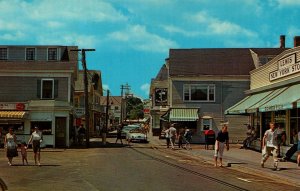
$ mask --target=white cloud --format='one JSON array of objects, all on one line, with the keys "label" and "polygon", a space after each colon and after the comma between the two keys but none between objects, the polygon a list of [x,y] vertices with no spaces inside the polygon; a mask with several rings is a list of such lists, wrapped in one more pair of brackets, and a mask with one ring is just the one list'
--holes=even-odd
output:
[{"label": "white cloud", "polygon": [[12,41],[16,41],[20,40],[24,38],[25,34],[21,33],[23,32],[18,31],[17,32],[5,33],[1,34],[3,33],[0,33],[0,40]]},{"label": "white cloud", "polygon": [[214,35],[212,34],[221,35],[242,35],[250,37],[256,37],[257,35],[256,33],[250,30],[244,28],[239,25],[236,24],[228,21],[224,21],[209,15],[209,14],[204,11],[200,12],[196,13],[198,14],[192,16],[188,16],[188,19],[191,19],[196,22],[206,27],[205,33],[209,35]]},{"label": "white cloud", "polygon": [[140,88],[143,92],[144,90],[145,95],[147,95],[148,97],[150,89],[150,84],[148,83],[143,84]]},{"label": "white cloud", "polygon": [[163,25],[162,28],[166,31],[170,33],[176,33],[181,34],[188,37],[198,36],[199,34],[199,32],[196,32],[184,30],[175,26],[169,25]]},{"label": "white cloud", "polygon": [[98,41],[96,37],[92,35],[85,35],[73,33],[67,34],[69,33],[54,33],[52,34],[48,33],[46,34],[41,34],[41,35],[37,37],[37,40],[38,44],[46,44],[69,45],[74,45],[78,46],[82,48],[95,48]]},{"label": "white cloud", "polygon": [[129,46],[134,49],[143,51],[158,52],[165,52],[172,48],[178,47],[177,43],[171,40],[166,39],[155,34],[150,33],[147,31],[145,26],[138,25],[134,25],[126,28],[125,30],[121,31],[114,32],[108,35],[108,38],[114,40],[129,43],[129,45],[127,44],[125,45]]},{"label": "white cloud", "polygon": [[280,7],[285,6],[299,6],[300,4],[300,0],[276,0],[278,4]]},{"label": "white cloud", "polygon": [[103,90],[109,90],[109,85],[107,84],[103,84],[102,86]]}]

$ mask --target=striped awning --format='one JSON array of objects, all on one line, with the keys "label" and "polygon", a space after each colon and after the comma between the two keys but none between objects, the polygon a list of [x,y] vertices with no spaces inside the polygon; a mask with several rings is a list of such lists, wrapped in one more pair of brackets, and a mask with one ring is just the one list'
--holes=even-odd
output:
[{"label": "striped awning", "polygon": [[170,110],[169,121],[194,121],[198,120],[199,116],[198,115],[198,110],[200,109],[192,108],[173,108]]},{"label": "striped awning", "polygon": [[13,119],[21,119],[25,118],[26,112],[24,111],[0,111],[0,118]]}]

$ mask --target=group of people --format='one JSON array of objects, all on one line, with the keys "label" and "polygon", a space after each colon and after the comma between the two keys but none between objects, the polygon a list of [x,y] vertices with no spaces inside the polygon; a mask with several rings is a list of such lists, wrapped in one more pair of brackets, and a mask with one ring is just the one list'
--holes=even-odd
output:
[{"label": "group of people", "polygon": [[[28,142],[29,143],[23,142],[21,144],[21,153],[23,165],[26,163],[28,166],[27,153],[28,145],[32,144],[32,149],[33,147],[35,165],[41,166],[40,160],[41,154],[40,156],[41,147],[40,145],[43,140],[42,132],[38,130],[40,129],[36,126],[33,131]],[[8,165],[11,166],[13,158],[18,156],[18,147],[17,138],[13,131],[13,127],[10,127],[7,134],[5,135],[4,140],[4,146],[6,150],[6,155],[8,159]]]},{"label": "group of people", "polygon": [[[169,148],[171,146],[172,149],[175,149],[175,144],[176,138],[178,141],[178,147],[181,148],[188,149],[190,150],[191,148],[190,143],[192,139],[192,131],[186,127],[183,129],[179,129],[178,133],[177,130],[174,126],[174,124],[172,124],[169,128],[165,130],[165,135],[167,143],[167,148]],[[183,144],[183,143],[185,143],[184,147]]]},{"label": "group of people", "polygon": [[264,165],[267,160],[271,154],[273,155],[274,165],[274,166],[277,170],[278,166],[278,162],[281,161],[283,162],[290,159],[293,155],[296,151],[297,153],[297,166],[300,167],[300,130],[297,134],[297,130],[295,128],[292,132],[293,140],[293,145],[287,152],[283,158],[279,158],[280,146],[282,142],[282,129],[279,127],[276,128],[275,123],[271,122],[269,124],[270,128],[265,132],[262,143],[262,155],[261,166],[264,167]]}]

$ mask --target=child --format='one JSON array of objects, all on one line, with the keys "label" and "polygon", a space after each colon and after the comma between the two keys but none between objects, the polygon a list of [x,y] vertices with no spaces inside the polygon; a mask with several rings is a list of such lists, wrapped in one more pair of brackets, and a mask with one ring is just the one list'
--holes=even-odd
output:
[{"label": "child", "polygon": [[27,156],[27,144],[24,142],[22,142],[21,145],[21,152],[23,165],[24,165],[25,160],[27,165],[28,165]]}]

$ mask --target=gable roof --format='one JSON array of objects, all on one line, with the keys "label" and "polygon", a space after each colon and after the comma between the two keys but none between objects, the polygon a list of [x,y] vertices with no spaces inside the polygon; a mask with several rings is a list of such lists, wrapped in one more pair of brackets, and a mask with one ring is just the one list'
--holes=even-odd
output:
[{"label": "gable roof", "polygon": [[[188,76],[211,75],[248,75],[251,70],[255,69],[255,64],[250,52],[250,48],[205,48],[201,49],[170,49],[169,54],[169,76]],[[279,54],[286,49],[282,48],[251,48],[251,50],[259,56],[263,56],[274,57]]]}]

